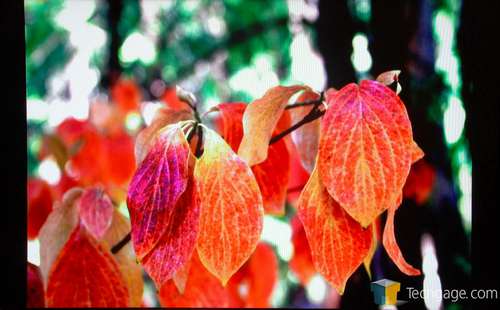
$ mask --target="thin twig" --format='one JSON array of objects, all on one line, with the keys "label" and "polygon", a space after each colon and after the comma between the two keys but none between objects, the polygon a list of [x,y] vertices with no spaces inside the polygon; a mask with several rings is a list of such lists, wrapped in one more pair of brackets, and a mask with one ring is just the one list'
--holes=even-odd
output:
[{"label": "thin twig", "polygon": [[118,253],[131,239],[131,232],[129,232],[126,236],[115,245],[111,248],[111,253],[114,254]]}]

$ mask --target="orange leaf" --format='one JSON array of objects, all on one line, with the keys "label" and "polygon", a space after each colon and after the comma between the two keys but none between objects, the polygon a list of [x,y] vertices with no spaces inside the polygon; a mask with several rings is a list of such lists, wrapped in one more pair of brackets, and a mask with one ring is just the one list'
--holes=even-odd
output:
[{"label": "orange leaf", "polygon": [[243,115],[243,121],[244,135],[238,150],[238,155],[246,161],[251,166],[263,162],[268,156],[268,145],[277,124],[289,99],[296,93],[309,87],[297,85],[288,87],[282,86],[277,86],[270,89],[260,98],[249,104]]},{"label": "orange leaf", "polygon": [[98,187],[93,187],[85,190],[80,198],[78,206],[82,223],[85,227],[96,239],[100,240],[112,223],[114,206],[111,201],[102,188]]},{"label": "orange leaf", "polygon": [[202,264],[195,250],[192,256],[189,271],[189,275],[186,283],[186,287],[184,293],[180,293],[172,280],[168,281],[161,288],[159,294],[160,303],[164,307],[187,307],[196,308],[226,307],[230,306],[230,298],[229,293],[221,284],[218,279],[208,272]]},{"label": "orange leaf", "polygon": [[[157,245],[143,258],[142,262],[143,266],[155,283],[159,289],[167,280],[172,278],[189,260],[195,248],[198,234],[198,227],[200,216],[200,203],[198,195],[194,187],[194,182],[192,176],[192,167],[186,189],[177,202],[168,221],[164,223],[167,228]],[[176,280],[182,280],[178,276]]]},{"label": "orange leaf", "polygon": [[396,241],[394,231],[394,220],[395,212],[399,204],[393,206],[388,209],[388,214],[383,234],[383,243],[384,247],[394,263],[395,263],[402,272],[408,275],[412,276],[416,276],[421,274],[419,270],[413,267],[406,262]]},{"label": "orange leaf", "polygon": [[350,217],[346,211],[330,196],[320,180],[317,168],[312,173],[311,177],[301,195],[298,205],[298,215],[303,223],[315,268],[339,293],[343,293],[347,280],[363,261],[369,251],[372,240],[372,229],[363,229],[360,224]]},{"label": "orange leaf", "polygon": [[296,203],[298,199],[303,188],[307,182],[309,178],[310,174],[306,171],[301,162],[298,153],[294,144],[293,143],[289,149],[290,153],[290,178],[287,191],[287,201],[294,207],[296,207]]},{"label": "orange leaf", "polygon": [[260,242],[255,251],[250,258],[231,279],[228,284],[228,288],[233,296],[233,303],[236,303],[238,307],[265,308],[270,307],[270,299],[278,280],[278,261],[272,247],[265,243]]},{"label": "orange leaf", "polygon": [[[136,257],[131,243],[129,242],[115,254],[113,256],[117,263],[129,292],[129,307],[139,307],[142,301],[144,284],[143,281],[143,274],[141,265],[136,262]],[[130,224],[127,218],[114,208],[113,213],[112,223],[103,238],[102,244],[105,249],[110,250],[112,246],[120,242],[125,235],[130,232]]]},{"label": "orange leaf", "polygon": [[147,155],[135,173],[130,183],[127,199],[127,205],[129,210],[132,227],[132,239],[137,256],[141,261],[155,246],[167,230],[175,212],[175,205],[187,187],[188,179],[188,164],[189,146],[179,124],[174,124],[167,127],[161,131]]},{"label": "orange leaf", "polygon": [[46,182],[40,179],[29,178],[27,186],[28,198],[28,239],[31,240],[37,237],[40,229],[43,224],[52,210],[53,198],[50,187]]},{"label": "orange leaf", "polygon": [[183,110],[177,111],[173,109],[169,108],[160,108],[156,112],[151,124],[145,128],[137,135],[135,143],[135,159],[138,166],[147,154],[155,138],[160,130],[168,125],[173,124],[179,121],[192,119],[193,117],[191,109],[190,111]]},{"label": "orange leaf", "polygon": [[[292,132],[291,136],[298,152],[303,166],[310,173],[314,167],[318,150],[320,123],[320,118],[304,125]],[[314,108],[313,104],[308,106],[296,107],[292,109],[288,110],[294,124],[301,120]],[[297,100],[298,102],[302,102],[320,99],[320,95],[312,91],[306,91],[301,94]]]},{"label": "orange leaf", "polygon": [[128,307],[128,291],[117,265],[110,253],[101,247],[93,237],[84,230],[83,226],[78,226],[73,232],[51,268],[46,295],[48,307]]},{"label": "orange leaf", "polygon": [[41,277],[40,271],[38,267],[28,262],[27,265],[27,308],[44,308],[45,306],[44,288]]},{"label": "orange leaf", "polygon": [[229,279],[249,257],[255,249],[261,233],[263,220],[263,210],[261,194],[256,179],[247,164],[237,156],[220,136],[209,128],[204,129],[204,153],[197,161],[194,172],[196,187],[201,199],[201,211],[199,235],[197,245],[198,252],[201,260],[208,270],[218,278],[224,286]]},{"label": "orange leaf", "polygon": [[392,90],[377,82],[365,80],[359,85],[351,83],[329,97],[329,105],[322,122],[319,150],[319,172],[322,180],[331,195],[352,217],[366,227],[385,210],[396,203],[409,171],[414,151],[411,125],[404,104]]},{"label": "orange leaf", "polygon": [[40,270],[45,284],[46,284],[51,266],[78,223],[79,218],[78,209],[75,205],[82,194],[83,190],[79,188],[73,188],[64,194],[62,202],[56,202],[52,211],[43,225],[40,230],[39,236],[40,246]]},{"label": "orange leaf", "polygon": [[[192,260],[190,259],[173,275],[172,280],[175,285],[177,288],[180,294],[183,294],[185,291],[186,283],[188,278]],[[197,252],[196,254],[192,254],[194,255],[198,255]]]},{"label": "orange leaf", "polygon": [[[289,154],[285,140],[281,140],[269,146],[268,158],[263,162],[252,167],[252,170],[259,185],[263,200],[264,209],[267,214],[282,215],[284,212],[287,186],[289,178],[290,165],[289,160]],[[242,116],[247,105],[243,103],[221,103],[214,108],[220,112],[220,116],[214,120],[219,131],[234,151],[238,150],[243,134]],[[278,127],[284,127],[289,125],[289,118],[287,114],[283,114],[275,131],[279,131]]]},{"label": "orange leaf", "polygon": [[367,272],[370,279],[372,277],[370,268],[373,257],[377,249],[380,238],[380,217],[379,216],[374,222],[372,226],[372,241],[369,252],[368,253],[364,259],[363,262],[365,269]]},{"label": "orange leaf", "polygon": [[311,255],[309,244],[307,240],[306,233],[300,220],[298,216],[294,216],[291,221],[292,231],[292,243],[294,247],[293,257],[291,259],[289,263],[289,267],[298,278],[300,282],[305,287],[308,283],[316,273],[316,269],[314,267]]}]

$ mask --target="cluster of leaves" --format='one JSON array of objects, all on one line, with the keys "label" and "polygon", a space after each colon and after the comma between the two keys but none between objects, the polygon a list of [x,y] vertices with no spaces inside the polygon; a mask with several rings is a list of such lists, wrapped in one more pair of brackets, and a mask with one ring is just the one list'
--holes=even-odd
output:
[{"label": "cluster of leaves", "polygon": [[[76,177],[75,185],[86,187],[70,189],[52,208],[47,206],[55,199],[46,184],[36,181],[29,206],[38,221],[29,221],[33,239],[44,222],[39,235],[41,246],[41,281],[36,272],[30,273],[34,288],[44,284],[45,294],[32,294],[34,304],[39,296],[45,296],[47,306],[140,306],[143,287],[141,273],[143,268],[155,283],[162,306],[240,306],[267,307],[277,278],[277,259],[271,247],[260,241],[264,214],[284,216],[286,201],[293,202],[297,215],[292,219],[294,254],[289,266],[304,285],[318,271],[341,295],[350,276],[362,263],[370,273],[370,263],[380,240],[394,262],[404,274],[417,275],[421,272],[406,262],[396,242],[394,231],[394,215],[402,200],[403,189],[412,164],[424,155],[413,139],[411,125],[404,105],[398,96],[397,72],[391,71],[378,76],[377,81],[364,80],[358,85],[352,83],[339,90],[330,89],[320,94],[303,85],[272,87],[260,98],[248,104],[239,102],[218,104],[200,117],[194,97],[168,88],[162,98],[167,104],[157,111],[152,122],[136,136],[134,161],[129,141],[121,140],[109,148],[96,132],[105,129],[106,135],[120,135],[120,123],[126,113],[137,108],[140,97],[133,83],[120,81],[111,93],[116,106],[94,104],[90,122],[66,121],[57,128],[65,150],[74,149],[65,165]],[[405,187],[405,196],[415,198],[419,203],[428,198],[433,182],[432,169],[418,169],[412,183]],[[115,189],[129,182],[127,200],[130,223],[113,207],[112,200],[121,201]],[[387,210],[388,215],[382,234],[380,216]],[[293,166],[293,157],[299,155],[300,170]],[[422,173],[426,175],[425,186],[418,184]],[[207,126],[209,117],[213,120],[213,130]],[[396,92],[386,85],[397,84]],[[299,187],[294,196],[290,188]],[[427,190],[414,191],[421,186]]]}]

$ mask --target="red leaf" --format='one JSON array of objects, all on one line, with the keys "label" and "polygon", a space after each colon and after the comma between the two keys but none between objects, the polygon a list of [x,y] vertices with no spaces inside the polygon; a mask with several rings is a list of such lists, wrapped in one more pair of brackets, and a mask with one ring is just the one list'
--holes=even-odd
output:
[{"label": "red leaf", "polygon": [[254,176],[247,164],[235,154],[222,138],[212,130],[205,128],[204,133],[204,153],[197,161],[194,173],[196,188],[201,198],[201,208],[200,227],[197,247],[200,259],[209,271],[221,280],[224,286],[229,279],[251,255],[257,244],[262,229],[263,211],[261,194]]},{"label": "red leaf", "polygon": [[170,87],[166,88],[161,98],[161,101],[164,102],[166,106],[176,111],[182,111],[182,110],[191,112],[191,109],[188,104],[182,101],[178,98],[177,93],[176,87]]},{"label": "red leaf", "polygon": [[96,239],[100,240],[104,235],[112,223],[114,206],[111,201],[102,188],[98,187],[92,187],[85,190],[81,197],[78,205],[79,207],[80,216],[82,223],[87,229]]},{"label": "red leaf", "polygon": [[170,108],[160,108],[156,112],[151,124],[145,128],[137,135],[135,143],[135,157],[137,165],[139,165],[147,154],[151,146],[160,130],[168,125],[176,123],[183,120],[188,120],[193,118],[193,114],[191,110],[187,111],[183,110],[178,111]]},{"label": "red leaf", "polygon": [[132,137],[122,131],[110,136],[105,137],[102,142],[103,144],[103,166],[104,173],[102,181],[118,186],[125,186],[131,178],[136,168],[134,154],[134,143]]},{"label": "red leaf", "polygon": [[40,249],[40,268],[45,284],[47,283],[49,272],[56,258],[67,241],[72,231],[74,230],[78,223],[79,219],[78,208],[75,206],[83,191],[81,188],[73,188],[64,194],[62,201],[54,203],[54,208],[41,228],[39,233]]},{"label": "red leaf", "polygon": [[172,280],[168,281],[161,288],[159,294],[160,303],[164,307],[197,307],[201,308],[222,307],[226,307],[230,306],[230,297],[229,293],[221,284],[219,280],[206,270],[200,261],[195,251],[192,256],[190,268],[185,290],[183,294],[179,293],[178,289]]},{"label": "red leaf", "polygon": [[331,197],[321,182],[316,168],[312,174],[310,179],[301,195],[298,205],[298,215],[304,226],[315,268],[339,293],[343,293],[347,280],[360,265],[368,253],[372,240],[372,229],[363,229],[360,224],[350,217],[346,211]]},{"label": "red leaf", "polygon": [[329,97],[329,105],[322,122],[319,150],[319,173],[329,193],[350,215],[365,227],[384,211],[396,203],[409,171],[414,151],[411,125],[404,104],[392,90],[377,82],[365,80],[359,86],[351,83]]},{"label": "red leaf", "polygon": [[[313,170],[316,160],[318,150],[320,123],[320,118],[304,125],[292,132],[291,136],[295,144],[303,166],[309,173]],[[307,105],[309,106],[296,107],[292,109],[288,110],[292,118],[293,124],[297,123],[301,120],[313,109],[314,105]],[[297,100],[297,102],[302,102],[316,100],[320,98],[320,95],[312,91],[306,91],[301,94]]]},{"label": "red leaf", "polygon": [[436,171],[434,167],[424,160],[420,160],[411,166],[410,172],[403,189],[403,193],[404,197],[414,199],[417,204],[421,205],[425,203],[428,199],[433,189],[435,181],[436,175]]},{"label": "red leaf", "polygon": [[394,220],[395,212],[399,204],[389,208],[386,223],[384,228],[383,237],[383,243],[384,247],[394,263],[395,263],[402,272],[408,275],[412,276],[416,276],[421,274],[419,270],[413,267],[406,262],[396,241],[394,233]]},{"label": "red leaf", "polygon": [[228,284],[228,288],[232,294],[234,306],[256,308],[265,308],[270,307],[270,299],[278,280],[278,261],[272,247],[265,243],[259,243],[255,251],[250,258],[231,279]]},{"label": "red leaf", "polygon": [[[187,264],[195,248],[197,239],[200,214],[200,203],[199,198],[195,189],[191,168],[190,177],[186,189],[177,202],[168,221],[163,224],[167,227],[158,244],[143,258],[142,263],[145,269],[154,281],[159,289],[167,280],[172,278],[183,266]],[[180,284],[182,284],[182,277],[177,276],[177,280],[181,280]]]},{"label": "red leaf", "polygon": [[53,198],[50,187],[46,182],[40,179],[29,178],[27,186],[28,196],[28,239],[31,240],[37,238],[40,229],[50,213],[52,209]]},{"label": "red leaf", "polygon": [[58,125],[56,129],[57,134],[67,146],[70,146],[76,142],[87,132],[92,128],[91,124],[86,121],[74,119],[75,118],[68,118]]},{"label": "red leaf", "polygon": [[28,262],[27,265],[27,308],[44,308],[45,306],[44,288],[39,268],[36,266]]},{"label": "red leaf", "polygon": [[289,263],[289,267],[298,278],[300,282],[305,287],[308,283],[316,273],[316,269],[314,267],[311,255],[311,251],[307,240],[306,233],[300,220],[298,216],[294,216],[291,221],[292,231],[292,243],[294,247],[294,253]]},{"label": "red leaf", "polygon": [[133,80],[119,79],[113,86],[111,90],[111,96],[112,100],[116,103],[122,112],[122,113],[126,113],[138,109],[141,98],[141,92]]},{"label": "red leaf", "polygon": [[[144,284],[143,279],[143,270],[140,264],[137,263],[135,254],[131,243],[129,242],[115,254],[113,256],[118,265],[125,283],[126,283],[130,297],[129,302],[129,307],[139,307],[142,301]],[[120,242],[125,235],[130,232],[130,221],[116,209],[114,209],[112,223],[110,227],[106,232],[101,243],[106,250],[110,250],[112,246],[113,246]]]},{"label": "red leaf", "polygon": [[175,124],[167,127],[161,132],[145,158],[135,173],[129,187],[127,200],[132,226],[132,239],[137,257],[141,260],[151,251],[168,229],[168,225],[172,220],[176,204],[188,185],[188,164],[189,146],[179,125]]},{"label": "red leaf", "polygon": [[88,234],[82,226],[78,226],[73,232],[52,267],[49,278],[46,295],[48,307],[126,307],[130,304],[127,288],[123,280],[118,267],[110,253],[102,248],[92,236]]},{"label": "red leaf", "polygon": [[[269,146],[268,155],[267,159],[260,164],[252,166],[252,170],[259,185],[263,200],[264,208],[266,214],[282,215],[284,212],[287,186],[289,178],[290,165],[289,160],[289,154],[286,143],[283,139]],[[223,103],[218,105],[214,108],[219,111],[221,115],[215,121],[219,131],[235,153],[241,142],[243,135],[243,126],[242,122],[243,114],[247,105],[243,103]],[[278,123],[276,132],[289,125],[289,118],[287,114],[283,114]]]}]

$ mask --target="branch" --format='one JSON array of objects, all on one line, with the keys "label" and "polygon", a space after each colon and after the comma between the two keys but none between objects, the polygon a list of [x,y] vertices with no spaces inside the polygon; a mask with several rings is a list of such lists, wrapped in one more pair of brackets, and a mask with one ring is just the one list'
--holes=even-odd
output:
[{"label": "branch", "polygon": [[114,254],[118,253],[131,239],[131,232],[129,232],[126,236],[115,245],[111,248],[111,253]]},{"label": "branch", "polygon": [[[304,125],[317,119],[323,116],[326,111],[318,109],[323,101],[323,92],[318,100],[313,100],[296,103],[288,106],[284,109],[289,109],[297,107],[310,105],[314,105],[313,109],[301,120],[292,126],[276,135],[270,139],[269,145],[275,143],[290,133]],[[196,130],[197,136],[198,134],[198,139],[195,152],[195,156],[197,157],[201,156],[201,152],[203,133],[202,127],[197,122],[189,137],[188,136],[188,141],[190,141]],[[111,249],[111,253],[115,254],[131,240],[131,235],[129,232],[124,238]],[[198,113],[195,106],[188,103],[195,113],[195,118]]]}]

